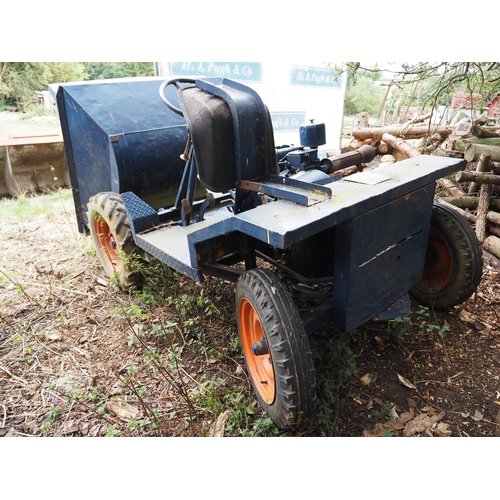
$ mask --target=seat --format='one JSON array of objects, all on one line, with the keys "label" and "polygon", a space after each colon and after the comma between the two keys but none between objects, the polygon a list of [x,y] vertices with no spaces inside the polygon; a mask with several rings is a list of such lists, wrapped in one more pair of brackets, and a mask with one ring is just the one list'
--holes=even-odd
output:
[{"label": "seat", "polygon": [[261,179],[267,174],[277,175],[279,171],[276,156],[272,124],[269,111],[255,91],[231,79],[199,79],[195,85],[179,89],[179,101],[191,135],[200,181],[206,189],[215,192],[225,192],[234,188],[239,181]]}]

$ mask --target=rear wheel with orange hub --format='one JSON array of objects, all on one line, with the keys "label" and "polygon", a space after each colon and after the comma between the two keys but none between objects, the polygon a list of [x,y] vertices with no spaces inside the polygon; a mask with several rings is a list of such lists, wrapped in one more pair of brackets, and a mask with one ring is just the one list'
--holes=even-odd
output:
[{"label": "rear wheel with orange hub", "polygon": [[236,288],[236,306],[239,334],[248,373],[259,403],[267,414],[280,429],[290,429],[303,423],[313,412],[316,399],[316,381],[313,357],[307,336],[297,308],[285,286],[274,273],[263,269],[253,269],[241,275]]},{"label": "rear wheel with orange hub", "polygon": [[422,279],[409,291],[418,301],[436,308],[448,308],[463,303],[475,292],[482,276],[482,252],[475,234],[467,220],[451,208],[441,205],[435,204],[433,208],[427,250]]},{"label": "rear wheel with orange hub", "polygon": [[140,281],[141,275],[133,271],[129,264],[133,256],[140,253],[139,248],[135,245],[124,204],[120,195],[112,192],[104,192],[91,197],[87,205],[88,211],[88,225],[97,255],[109,279],[116,279],[119,287],[125,291]]}]

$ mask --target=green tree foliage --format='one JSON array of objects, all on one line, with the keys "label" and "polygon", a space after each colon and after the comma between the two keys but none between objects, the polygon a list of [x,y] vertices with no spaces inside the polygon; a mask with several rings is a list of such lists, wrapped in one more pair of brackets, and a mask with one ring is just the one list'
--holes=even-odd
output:
[{"label": "green tree foliage", "polygon": [[51,83],[60,83],[72,81],[143,76],[154,76],[154,62],[23,62],[0,62],[0,99],[12,103],[25,101],[30,102],[34,91],[47,90],[47,85]]},{"label": "green tree foliage", "polygon": [[[391,76],[389,84],[403,90],[404,86],[419,84],[419,91],[415,96],[415,104],[423,109],[435,107],[441,105],[449,105],[456,89],[462,88],[466,94],[475,94],[481,96],[483,100],[482,104],[486,104],[500,92],[500,62],[420,62],[418,63],[401,63],[397,70],[386,69],[386,73]],[[372,69],[357,62],[355,63],[344,63],[339,69],[353,75],[361,71],[375,72],[379,73],[380,69]]]},{"label": "green tree foliage", "polygon": [[347,90],[350,90],[354,86],[355,86],[359,79],[364,77],[369,79],[375,82],[380,79],[380,71],[376,64],[373,68],[367,69],[358,69],[355,71],[349,71],[348,74],[347,86]]},{"label": "green tree foliage", "polygon": [[360,112],[367,111],[372,115],[377,115],[383,100],[385,89],[380,83],[381,73],[376,64],[374,67],[361,68],[354,63],[344,63],[339,65],[328,63],[327,67],[336,74],[346,74],[347,80],[345,103],[345,107],[344,111],[346,115],[353,115]]},{"label": "green tree foliage", "polygon": [[372,78],[368,76],[362,76],[357,78],[354,84],[346,90],[345,109],[345,115],[352,115],[366,110],[372,116],[378,114],[384,95],[384,88]]},{"label": "green tree foliage", "polygon": [[30,100],[34,91],[38,91],[47,90],[47,85],[51,83],[55,83],[79,80],[85,79],[85,71],[82,63],[60,62],[0,62],[0,99],[2,97],[8,101],[22,101],[26,99]]},{"label": "green tree foliage", "polygon": [[144,76],[154,76],[154,62],[83,62],[87,75],[87,80],[97,80],[115,78],[135,77]]}]

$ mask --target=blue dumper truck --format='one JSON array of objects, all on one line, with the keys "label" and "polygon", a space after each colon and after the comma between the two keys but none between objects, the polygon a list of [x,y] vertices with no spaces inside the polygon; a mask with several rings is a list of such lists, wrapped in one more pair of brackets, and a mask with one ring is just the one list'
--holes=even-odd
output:
[{"label": "blue dumper truck", "polygon": [[[452,210],[434,203],[436,180],[465,168],[465,160],[424,155],[371,169],[362,169],[378,152],[370,145],[333,157],[321,157],[319,147],[327,141],[323,124],[310,123],[300,127],[300,145],[276,145],[269,110],[257,93],[240,82],[218,77],[85,82],[59,85],[57,99],[79,230],[90,234],[104,271],[125,291],[139,283],[140,277],[128,263],[134,255],[150,255],[200,283],[209,275],[235,282],[235,310],[242,350],[248,374],[260,405],[281,430],[297,427],[313,413],[316,399],[316,375],[308,336],[328,325],[346,334],[371,319],[389,319],[408,313],[409,296],[436,308],[450,308],[467,300],[475,292],[482,275],[482,253],[470,224]],[[356,174],[343,177],[339,172],[349,166],[358,166]]]}]

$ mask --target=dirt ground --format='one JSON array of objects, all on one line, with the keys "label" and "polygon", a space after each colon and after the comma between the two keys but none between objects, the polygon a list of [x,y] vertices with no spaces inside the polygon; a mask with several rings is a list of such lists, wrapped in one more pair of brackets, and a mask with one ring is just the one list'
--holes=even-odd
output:
[{"label": "dirt ground", "polygon": [[308,425],[293,432],[279,433],[256,405],[244,369],[236,331],[233,285],[213,278],[200,286],[162,267],[150,274],[145,288],[132,295],[121,292],[109,284],[87,237],[78,233],[71,192],[65,189],[50,195],[0,200],[0,425],[0,436],[343,436],[488,437],[498,432],[500,403],[500,269],[485,264],[479,289],[466,303],[448,312],[433,311],[414,302],[412,314],[404,320],[387,323],[370,322],[345,336],[336,335],[333,328],[324,328],[311,338],[318,380],[318,412]]}]

